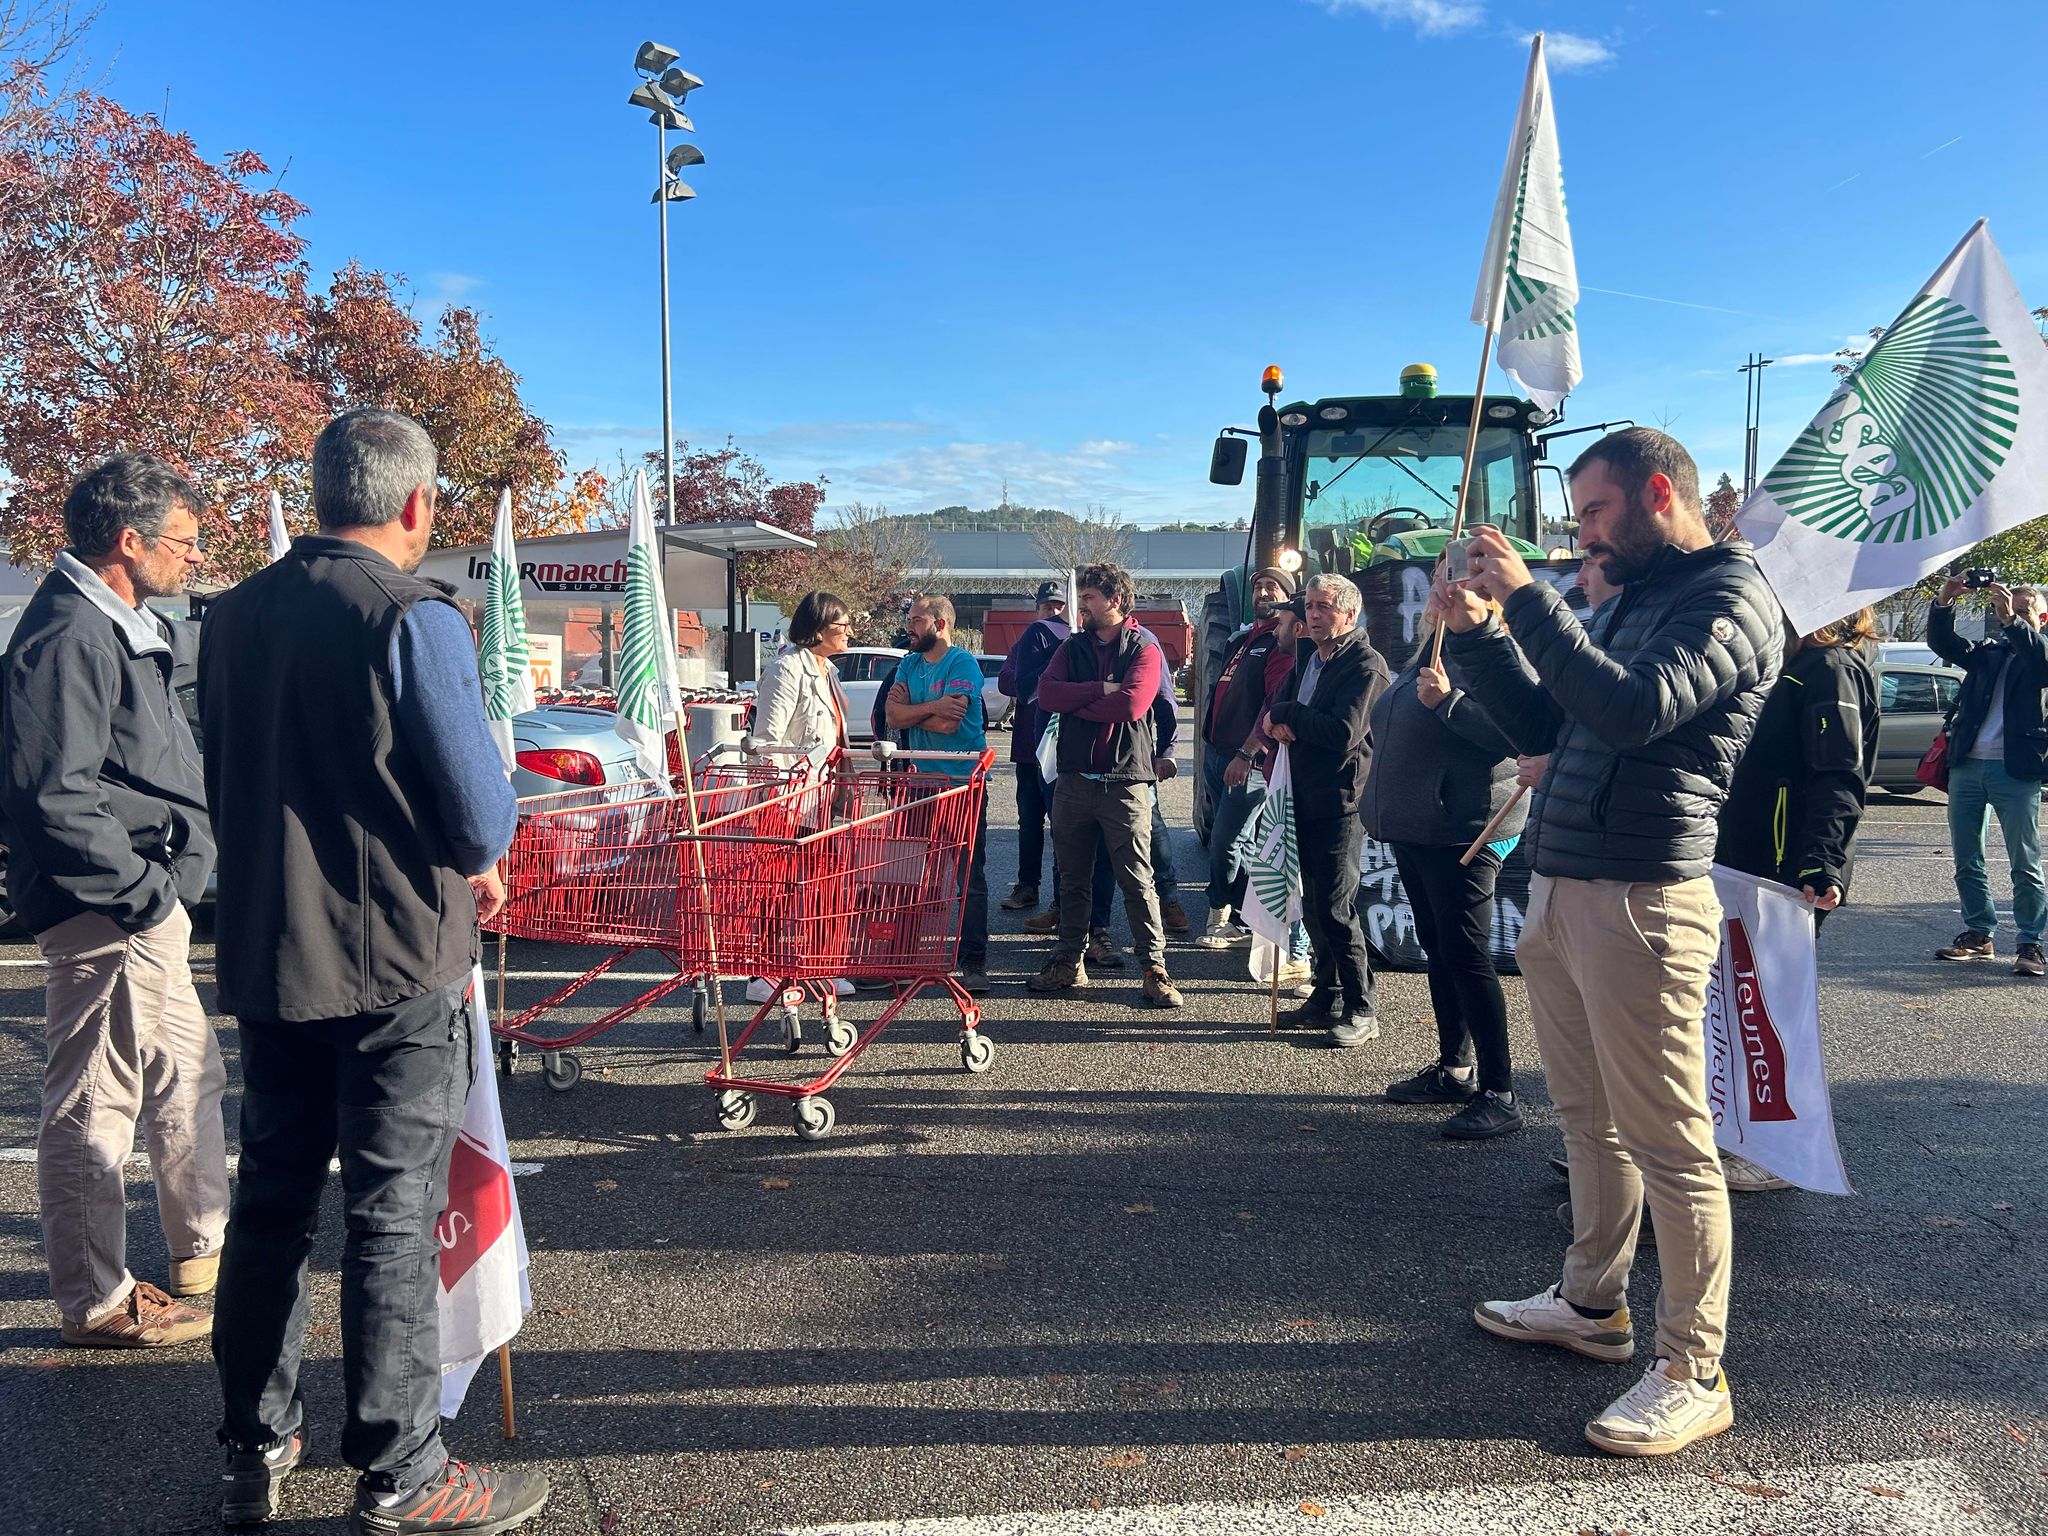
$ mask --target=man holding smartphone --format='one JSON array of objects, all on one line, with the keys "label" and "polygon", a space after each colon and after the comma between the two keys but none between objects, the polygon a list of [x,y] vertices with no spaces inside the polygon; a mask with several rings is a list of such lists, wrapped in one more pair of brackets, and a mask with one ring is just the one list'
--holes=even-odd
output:
[{"label": "man holding smartphone", "polygon": [[2048,638],[2041,633],[2044,605],[2040,590],[2026,585],[2009,588],[1993,580],[1984,586],[1995,622],[1986,640],[1972,642],[1956,634],[1954,601],[1971,583],[1968,576],[1946,580],[1929,615],[1928,642],[1937,655],[1967,674],[1950,728],[1948,814],[1963,929],[1936,957],[1957,962],[1993,960],[1997,913],[1984,862],[1990,815],[1997,814],[2010,862],[2018,942],[2013,975],[2037,978],[2045,974],[2041,939],[2048,922],[2048,894],[2044,894],[2039,822],[2042,783],[2048,776],[2048,726],[2044,726],[2043,690],[2048,690]]}]

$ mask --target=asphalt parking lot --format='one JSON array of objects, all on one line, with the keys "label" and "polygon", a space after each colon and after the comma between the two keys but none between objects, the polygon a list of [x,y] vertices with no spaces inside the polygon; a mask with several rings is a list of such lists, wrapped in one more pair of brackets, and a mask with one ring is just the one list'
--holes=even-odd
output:
[{"label": "asphalt parking lot", "polygon": [[[1426,1061],[1435,1041],[1421,977],[1388,977],[1376,1047],[1341,1053],[1266,1028],[1266,998],[1242,978],[1243,956],[1174,946],[1185,1012],[1140,1012],[1134,969],[1070,999],[1038,1000],[1020,986],[1044,952],[1008,913],[992,912],[991,1072],[963,1073],[948,1013],[922,1004],[834,1092],[840,1127],[823,1143],[802,1144],[772,1105],[749,1131],[720,1131],[701,1077],[713,1054],[680,1007],[662,1007],[593,1041],[574,1090],[552,1092],[529,1057],[505,1089],[538,1307],[516,1346],[521,1438],[503,1443],[488,1371],[448,1437],[458,1455],[542,1464],[557,1494],[532,1531],[568,1536],[877,1529],[946,1533],[1265,1531],[1713,1533],[2048,1530],[2048,1328],[2044,984],[1930,958],[1957,928],[1939,797],[1877,797],[1865,825],[1855,899],[1822,940],[1823,1007],[1837,1121],[1856,1197],[1772,1193],[1739,1200],[1729,1366],[1739,1420],[1730,1434],[1664,1464],[1616,1463],[1586,1447],[1579,1428],[1640,1371],[1500,1342],[1469,1322],[1474,1300],[1538,1291],[1558,1272],[1557,1146],[1518,980],[1509,985],[1527,1133],[1465,1146],[1435,1136],[1436,1113],[1378,1103],[1381,1088]],[[203,1347],[136,1356],[61,1350],[39,1260],[32,1153],[40,1058],[41,971],[32,945],[0,948],[0,1417],[13,1457],[1,1530],[173,1534],[214,1529],[216,1390]],[[281,1533],[339,1533],[352,1477],[338,1462],[337,1227],[322,1231],[308,1381],[311,1460],[287,1487]],[[521,943],[510,952],[514,1006],[537,999],[589,952]],[[131,1168],[131,1262],[161,1280],[165,1259],[144,1164]],[[1007,769],[992,798],[991,894],[1007,891],[1016,857]],[[1181,830],[1179,870],[1199,925],[1198,849]],[[1632,1294],[1645,1330],[1657,1267],[1646,1249]],[[1186,779],[1168,785],[1168,818],[1187,823]],[[627,980],[593,995],[598,1008],[630,996]]]}]

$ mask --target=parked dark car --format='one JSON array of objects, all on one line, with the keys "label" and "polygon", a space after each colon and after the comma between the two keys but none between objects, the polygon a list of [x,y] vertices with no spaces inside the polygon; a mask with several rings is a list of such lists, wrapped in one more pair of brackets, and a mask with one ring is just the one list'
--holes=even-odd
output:
[{"label": "parked dark car", "polygon": [[1959,696],[1964,674],[1946,666],[1883,661],[1879,665],[1879,751],[1872,785],[1900,794],[1917,794],[1925,788],[1915,775],[1918,766]]}]

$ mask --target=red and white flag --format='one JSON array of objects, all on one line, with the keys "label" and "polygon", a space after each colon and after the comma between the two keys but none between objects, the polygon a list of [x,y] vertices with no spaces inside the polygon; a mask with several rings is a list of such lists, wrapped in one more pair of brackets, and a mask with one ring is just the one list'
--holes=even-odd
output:
[{"label": "red and white flag", "polygon": [[475,1066],[463,1121],[450,1162],[447,1205],[435,1232],[440,1246],[438,1302],[442,1380],[441,1417],[455,1418],[477,1369],[497,1348],[515,1336],[533,1305],[528,1273],[529,1258],[496,1087],[483,972],[478,965],[471,977],[470,1010]]},{"label": "red and white flag", "polygon": [[1798,892],[1777,883],[1715,865],[1711,872],[1722,910],[1722,945],[1709,978],[1705,1018],[1709,1104],[1719,1146],[1799,1186],[1836,1195],[1852,1194],[1835,1134],[1820,1037],[1813,909]]}]

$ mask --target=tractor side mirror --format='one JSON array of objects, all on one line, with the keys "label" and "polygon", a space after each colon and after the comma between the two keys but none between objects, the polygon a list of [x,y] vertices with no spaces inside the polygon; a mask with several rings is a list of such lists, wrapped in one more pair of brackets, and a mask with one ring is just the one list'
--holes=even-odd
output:
[{"label": "tractor side mirror", "polygon": [[1245,438],[1226,433],[1218,437],[1214,444],[1208,478],[1213,485],[1236,486],[1242,484],[1248,453],[1249,441]]}]

